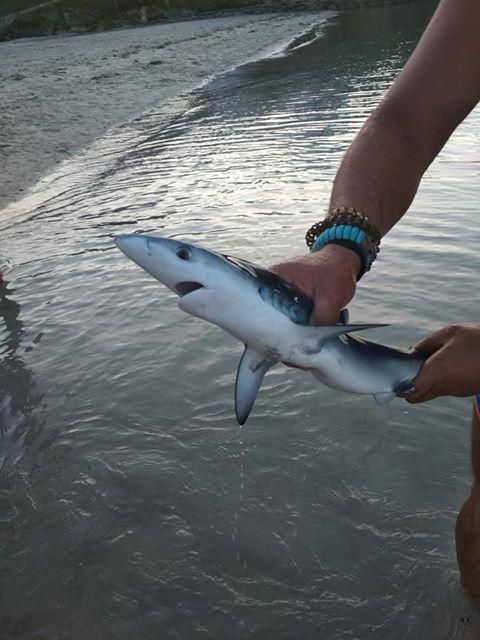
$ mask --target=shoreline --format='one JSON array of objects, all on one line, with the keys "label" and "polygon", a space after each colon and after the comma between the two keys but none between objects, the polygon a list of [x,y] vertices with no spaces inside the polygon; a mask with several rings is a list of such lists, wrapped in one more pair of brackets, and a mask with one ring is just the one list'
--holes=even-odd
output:
[{"label": "shoreline", "polygon": [[0,187],[0,210],[8,216],[8,206],[23,198],[39,180],[105,135],[111,129],[123,125],[156,107],[189,93],[209,80],[247,62],[271,55],[276,51],[286,50],[289,44],[313,29],[318,29],[334,14],[330,12],[317,12],[306,14],[280,14],[248,15],[174,22],[147,26],[140,29],[133,27],[101,33],[23,39],[0,43],[4,63],[0,71],[3,93],[4,122],[0,132],[0,171],[3,177]]}]

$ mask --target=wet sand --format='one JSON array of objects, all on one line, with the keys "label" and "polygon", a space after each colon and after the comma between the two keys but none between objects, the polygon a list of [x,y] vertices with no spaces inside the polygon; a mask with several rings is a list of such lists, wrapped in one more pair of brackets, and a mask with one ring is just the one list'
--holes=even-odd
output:
[{"label": "wet sand", "polygon": [[331,13],[323,12],[314,14],[250,15],[157,25],[77,36],[25,39],[0,44],[2,99],[0,134],[0,210],[24,195],[35,182],[59,164],[100,137],[110,128],[121,124],[157,105],[194,88],[214,76],[241,63],[279,51],[301,33],[324,21]]}]

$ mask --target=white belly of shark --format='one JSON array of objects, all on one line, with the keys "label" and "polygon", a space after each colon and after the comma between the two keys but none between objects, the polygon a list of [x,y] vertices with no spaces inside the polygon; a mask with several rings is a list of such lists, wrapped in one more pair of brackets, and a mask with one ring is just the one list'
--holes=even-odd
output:
[{"label": "white belly of shark", "polygon": [[299,290],[272,272],[240,259],[216,253],[192,244],[172,239],[134,234],[117,237],[115,241],[124,254],[158,280],[180,296],[178,305],[182,310],[216,324],[245,344],[245,349],[238,368],[235,389],[235,406],[238,423],[244,424],[252,408],[265,373],[281,360],[310,370],[315,377],[331,388],[352,393],[373,395],[380,404],[387,402],[416,376],[425,360],[418,354],[402,351],[349,335],[354,332],[384,326],[380,324],[340,324],[310,325],[309,318],[313,307],[312,301]]}]

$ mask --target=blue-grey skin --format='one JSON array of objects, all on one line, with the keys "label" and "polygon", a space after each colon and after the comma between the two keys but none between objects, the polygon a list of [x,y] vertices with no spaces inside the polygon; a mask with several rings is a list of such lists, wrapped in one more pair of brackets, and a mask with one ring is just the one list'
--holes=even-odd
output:
[{"label": "blue-grey skin", "polygon": [[[346,333],[346,335],[324,341],[322,349],[324,359],[329,355],[339,362],[339,369],[348,361],[349,372],[347,379],[356,378],[356,393],[371,393],[373,378],[386,380],[388,389],[372,394],[380,405],[392,399],[395,394],[410,386],[411,381],[416,377],[425,360],[425,356],[417,352],[409,352],[400,350],[355,336]],[[348,380],[339,381],[340,376],[332,376],[320,370],[312,370],[312,374],[319,380],[330,387],[345,391],[351,391],[351,386]]]},{"label": "blue-grey skin", "polygon": [[424,361],[418,353],[409,353],[348,335],[352,332],[386,325],[308,325],[314,303],[297,288],[272,272],[240,259],[224,255],[187,243],[167,238],[135,235],[117,237],[116,244],[132,260],[180,296],[179,307],[185,311],[214,323],[245,343],[246,347],[238,368],[236,384],[236,412],[239,423],[243,424],[248,416],[266,371],[272,366],[282,360],[307,369],[322,382],[335,389],[362,394],[371,394],[382,404],[390,399],[416,376]]},{"label": "blue-grey skin", "polygon": [[[392,391],[396,391],[405,383],[412,380],[417,374],[425,359],[423,355],[393,348],[388,346],[351,335],[347,333],[343,336],[330,338],[323,341],[322,351],[335,351],[344,363],[347,359],[352,367],[358,370],[359,375],[372,366],[379,372],[383,372],[386,378],[392,379]],[[254,271],[260,285],[258,291],[262,299],[287,316],[294,322],[301,325],[308,325],[313,308],[313,301],[297,288],[272,272],[236,258],[239,264],[248,265],[249,270]],[[328,377],[319,372],[312,371],[313,375],[329,385]],[[335,384],[335,388],[341,388]],[[348,317],[345,309],[344,314]]]}]

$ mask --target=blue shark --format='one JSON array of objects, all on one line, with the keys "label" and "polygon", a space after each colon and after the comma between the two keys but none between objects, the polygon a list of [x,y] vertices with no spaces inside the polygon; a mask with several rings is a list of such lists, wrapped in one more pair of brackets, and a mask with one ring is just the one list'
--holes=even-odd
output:
[{"label": "blue shark", "polygon": [[266,372],[279,362],[287,362],[310,371],[320,382],[334,389],[357,394],[371,394],[381,404],[388,402],[416,376],[424,361],[422,355],[399,350],[352,335],[359,331],[388,326],[383,324],[349,324],[346,309],[341,322],[333,324],[310,325],[309,321],[313,308],[313,301],[296,287],[272,272],[242,259],[218,253],[193,244],[175,239],[134,234],[116,237],[115,243],[127,257],[179,296],[178,307],[184,311],[217,325],[245,344],[245,348],[238,367],[235,386],[235,410],[238,423],[244,425],[252,408]]}]

